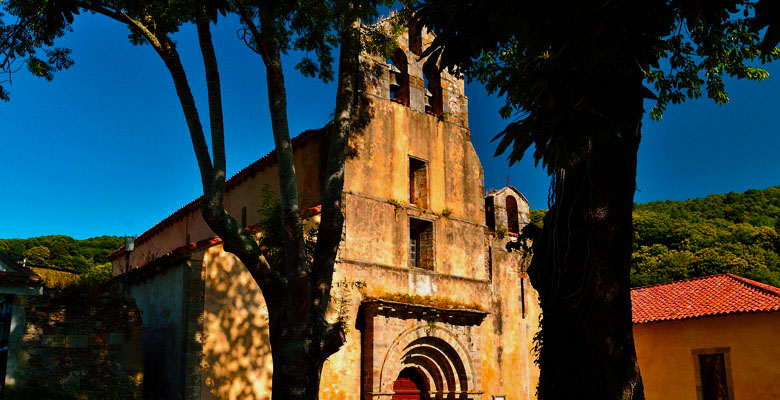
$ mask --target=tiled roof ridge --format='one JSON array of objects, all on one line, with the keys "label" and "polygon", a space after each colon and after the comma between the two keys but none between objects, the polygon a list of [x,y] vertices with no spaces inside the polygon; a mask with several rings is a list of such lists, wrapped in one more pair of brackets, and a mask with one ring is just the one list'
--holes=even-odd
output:
[{"label": "tiled roof ridge", "polygon": [[759,282],[740,276],[730,273],[726,273],[727,276],[753,288],[754,289],[769,295],[780,297],[780,288],[775,287],[770,285]]},{"label": "tiled roof ridge", "polygon": [[667,282],[641,286],[633,287],[631,289],[632,291],[637,290],[657,287],[670,285],[674,285],[682,283],[690,282],[699,280],[710,279],[717,277],[732,275],[727,273],[722,273],[718,274],[706,275],[705,276],[689,278]]},{"label": "tiled roof ridge", "polygon": [[[183,254],[200,250],[206,248],[221,244],[223,240],[217,235],[191,242],[173,249],[167,253],[157,258],[158,259],[174,255]],[[321,213],[321,205],[317,205],[300,211],[303,218],[308,218]],[[262,229],[262,225],[259,223],[244,228],[248,233],[253,234],[258,232]],[[156,261],[156,259],[143,264],[133,267],[134,270],[142,268]]]},{"label": "tiled roof ridge", "polygon": [[[261,157],[257,160],[243,168],[226,180],[225,185],[225,192],[233,188],[256,174],[266,167],[276,162],[275,158],[271,157],[275,154],[275,150]],[[144,243],[156,234],[163,229],[163,225],[173,222],[187,214],[195,208],[198,207],[203,196],[201,195],[172,213],[135,238],[136,245]],[[302,145],[317,136],[316,134],[324,131],[325,127],[321,128],[307,130],[292,139],[293,148]],[[107,258],[112,260],[122,253],[124,246],[121,246],[109,254]]]},{"label": "tiled roof ridge", "polygon": [[705,275],[705,276],[689,278],[675,281],[642,286],[634,287],[630,290],[637,290],[651,288],[668,285],[672,285],[706,279],[712,279],[718,277],[728,277],[767,294],[780,297],[780,288],[779,288],[759,282],[731,273],[718,273],[720,274]]},{"label": "tiled roof ridge", "polygon": [[[132,270],[140,269],[154,262],[158,259],[175,255],[188,253],[221,244],[223,239],[216,235],[177,247],[149,262],[133,267]],[[245,228],[245,230],[251,234],[258,232],[261,228],[261,224],[255,224]]]}]

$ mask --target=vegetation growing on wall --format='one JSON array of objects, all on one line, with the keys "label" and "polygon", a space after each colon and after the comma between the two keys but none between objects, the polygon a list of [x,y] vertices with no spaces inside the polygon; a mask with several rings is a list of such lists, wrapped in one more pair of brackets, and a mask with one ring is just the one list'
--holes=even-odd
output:
[{"label": "vegetation growing on wall", "polygon": [[[661,283],[719,273],[732,273],[780,287],[780,186],[759,190],[749,190],[743,193],[717,194],[685,201],[660,201],[635,205],[633,213],[634,229],[634,238],[631,273],[631,284],[637,286]],[[546,210],[533,210],[531,216],[532,224],[539,226]]]},{"label": "vegetation growing on wall", "polygon": [[431,307],[441,309],[462,309],[484,311],[482,307],[476,303],[467,304],[455,301],[448,298],[440,297],[413,295],[411,295],[404,293],[389,293],[374,297],[367,297],[366,300],[380,300],[394,302]]}]

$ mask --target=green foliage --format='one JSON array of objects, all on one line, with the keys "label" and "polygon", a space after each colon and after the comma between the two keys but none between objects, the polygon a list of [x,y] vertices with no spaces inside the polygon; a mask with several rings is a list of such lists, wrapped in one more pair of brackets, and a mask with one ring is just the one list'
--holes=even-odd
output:
[{"label": "green foliage", "polygon": [[27,265],[59,268],[73,270],[80,273],[88,271],[95,267],[107,262],[107,255],[124,244],[123,238],[112,236],[103,236],[81,240],[77,240],[65,235],[53,235],[22,239],[0,239],[0,251],[13,261],[22,264],[24,258],[27,258]]},{"label": "green foliage", "polygon": [[382,24],[364,25],[362,32],[363,38],[362,42],[363,50],[371,54],[377,54],[386,57],[391,57],[394,51],[398,48],[399,44],[398,39],[406,29],[411,18],[411,14],[405,9],[387,19]]},{"label": "green foliage", "polygon": [[49,265],[49,260],[51,255],[51,251],[47,247],[38,245],[28,249],[23,253],[24,258],[32,265],[43,266]]},{"label": "green foliage", "polygon": [[32,75],[52,81],[54,72],[71,67],[73,63],[70,57],[70,50],[54,47],[54,41],[67,31],[67,27],[73,20],[74,14],[78,14],[78,9],[69,1],[60,1],[56,0],[48,1],[7,0],[0,2],[0,74],[9,77],[7,80],[0,80],[0,100],[8,102],[10,94],[3,84],[10,82],[10,75],[21,68],[20,64],[24,65]]},{"label": "green foliage", "polygon": [[36,273],[41,276],[44,287],[51,289],[62,290],[87,290],[98,287],[102,284],[109,281],[112,276],[112,267],[110,262],[98,265],[92,266],[80,274],[64,271],[42,268],[33,267],[32,270]]},{"label": "green foliage", "polygon": [[[753,80],[766,79],[768,73],[752,64],[756,61],[764,62],[780,58],[778,49],[761,54],[759,33],[750,29],[750,15],[755,1],[728,0],[718,1],[586,1],[574,2],[540,1],[462,2],[447,0],[424,0],[417,8],[419,20],[438,34],[424,55],[440,57],[441,66],[459,71],[485,84],[489,92],[504,96],[506,102],[500,113],[505,119],[514,115],[516,119],[495,137],[499,139],[496,154],[508,153],[510,164],[519,161],[532,146],[535,161],[545,166],[550,173],[585,155],[593,142],[611,142],[634,132],[644,112],[643,98],[657,101],[650,115],[657,120],[669,104],[676,104],[705,94],[719,105],[729,101],[723,82],[724,75]],[[491,21],[487,26],[472,21]]]},{"label": "green foliage", "polygon": [[[634,240],[631,273],[632,285],[637,286],[661,283],[719,273],[733,273],[776,286],[780,285],[780,187],[772,187],[762,190],[749,190],[744,193],[717,194],[685,201],[660,201],[636,205],[633,212]],[[533,210],[532,221],[542,218],[547,210]]]},{"label": "green foliage", "polygon": [[[258,211],[260,218],[261,234],[258,240],[258,244],[263,254],[272,267],[284,265],[282,212],[281,205],[279,200],[269,186],[265,186],[262,191],[262,203],[261,207]],[[316,227],[311,227],[304,231],[304,249],[306,261],[311,264],[316,244]]]},{"label": "green foliage", "polygon": [[499,225],[495,228],[494,232],[497,238],[502,239],[508,234],[508,230],[507,226]]},{"label": "green foliage", "polygon": [[407,206],[407,203],[404,201],[390,198],[386,202],[389,204],[393,206],[396,210],[401,209]]},{"label": "green foliage", "polygon": [[548,210],[546,209],[540,209],[536,210],[530,210],[530,224],[536,227],[541,230],[543,228],[544,224],[543,220]]},{"label": "green foliage", "polygon": [[476,303],[466,304],[443,297],[412,295],[405,293],[388,293],[375,297],[367,297],[368,300],[374,299],[415,305],[419,305],[442,309],[466,309],[483,311],[483,307]]},{"label": "green foliage", "polygon": [[445,217],[449,217],[453,212],[453,210],[449,208],[444,208],[446,209],[442,210],[442,216]]},{"label": "green foliage", "polygon": [[44,268],[32,267],[33,272],[41,276],[44,287],[48,289],[62,290],[71,287],[78,281],[79,275],[74,273],[64,271],[48,269]]},{"label": "green foliage", "polygon": [[[54,47],[55,41],[71,30],[74,18],[82,12],[98,13],[128,26],[128,40],[135,45],[148,44],[147,37],[129,19],[140,21],[158,38],[177,33],[181,26],[204,16],[216,24],[219,15],[238,12],[238,3],[225,0],[209,0],[205,1],[179,0],[164,1],[106,0],[76,2],[69,0],[5,0],[0,3],[0,73],[9,75],[21,68],[16,64],[24,64],[32,75],[52,80],[55,72],[69,67],[74,63],[70,57],[71,49]],[[391,7],[395,2],[385,0],[360,1],[330,0],[289,2],[278,1],[262,2],[242,2],[246,17],[258,27],[261,12],[269,23],[260,30],[271,31],[275,46],[284,54],[292,50],[302,51],[305,55],[295,67],[305,76],[317,77],[325,81],[334,80],[333,51],[339,45],[339,33],[345,17],[354,6],[360,19],[368,24],[377,20],[379,6]],[[390,32],[367,29],[364,45],[378,51],[396,47],[401,22],[407,19],[394,18],[398,21],[390,25]],[[245,21],[242,17],[243,29],[238,32],[240,38],[255,52],[262,53]],[[2,84],[8,81],[0,80],[0,100],[9,101],[9,92]]]},{"label": "green foliage", "polygon": [[336,317],[336,322],[341,325],[345,335],[349,333],[351,328],[350,320],[351,310],[353,299],[352,291],[356,290],[361,299],[365,298],[365,291],[366,283],[363,281],[348,281],[344,279],[333,283],[333,288],[335,288],[335,293],[331,292],[331,302],[335,305]]}]

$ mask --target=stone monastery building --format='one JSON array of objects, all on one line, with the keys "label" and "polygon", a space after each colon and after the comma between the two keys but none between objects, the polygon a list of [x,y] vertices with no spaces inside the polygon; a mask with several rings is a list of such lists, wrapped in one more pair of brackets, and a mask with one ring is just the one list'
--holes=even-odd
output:
[{"label": "stone monastery building", "polygon": [[[507,252],[506,245],[528,221],[529,206],[522,194],[510,186],[485,195],[482,166],[471,143],[464,83],[419,56],[434,37],[423,29],[409,29],[391,60],[364,55],[362,59],[376,74],[366,77],[366,94],[372,102],[373,117],[365,130],[351,138],[352,157],[347,160],[343,197],[345,224],[334,279],[333,319],[340,307],[349,327],[346,344],[326,362],[322,376],[321,398],[358,400],[427,399],[534,399],[538,371],[532,360],[532,339],[538,327],[539,306],[524,271],[526,264],[519,252]],[[272,364],[263,297],[253,279],[236,258],[223,250],[220,240],[203,222],[197,198],[136,238],[132,253],[119,249],[110,255],[115,276],[123,275],[142,314],[146,394],[167,399],[270,399]],[[264,187],[278,192],[276,157],[273,152],[241,170],[227,182],[225,204],[228,212],[250,230],[257,231]],[[293,140],[298,186],[309,223],[315,225],[329,135],[324,129],[304,132]]]}]

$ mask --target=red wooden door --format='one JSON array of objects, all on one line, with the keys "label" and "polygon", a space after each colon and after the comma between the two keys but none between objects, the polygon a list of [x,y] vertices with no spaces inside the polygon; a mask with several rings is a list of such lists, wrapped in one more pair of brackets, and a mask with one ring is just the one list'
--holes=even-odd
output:
[{"label": "red wooden door", "polygon": [[393,389],[393,393],[392,400],[421,400],[421,390],[413,380],[407,377],[400,377],[394,382]]}]

